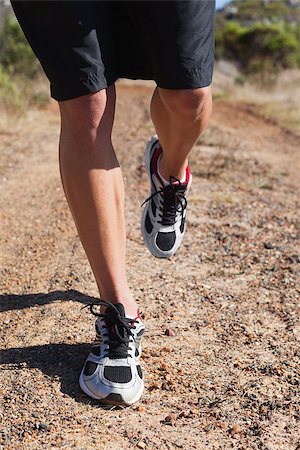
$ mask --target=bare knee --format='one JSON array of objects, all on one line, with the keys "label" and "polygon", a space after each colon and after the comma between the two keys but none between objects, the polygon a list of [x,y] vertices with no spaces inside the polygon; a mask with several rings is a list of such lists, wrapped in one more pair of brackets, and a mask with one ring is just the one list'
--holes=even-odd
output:
[{"label": "bare knee", "polygon": [[195,122],[200,119],[204,112],[206,116],[211,114],[211,89],[209,85],[208,87],[194,89],[172,90],[159,88],[159,94],[162,101],[170,113],[182,119],[185,119],[192,122]]},{"label": "bare knee", "polygon": [[95,140],[100,133],[107,134],[111,133],[115,104],[115,94],[114,89],[109,88],[97,92],[61,102],[59,104],[61,114],[62,132],[76,139],[88,139]]}]

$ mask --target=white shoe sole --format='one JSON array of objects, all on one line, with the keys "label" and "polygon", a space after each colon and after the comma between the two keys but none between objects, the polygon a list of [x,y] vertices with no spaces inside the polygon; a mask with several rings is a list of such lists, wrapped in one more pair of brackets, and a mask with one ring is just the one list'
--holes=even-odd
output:
[{"label": "white shoe sole", "polygon": [[124,405],[128,406],[132,405],[138,401],[141,397],[144,389],[144,384],[143,380],[138,391],[134,398],[130,401],[125,401],[120,393],[111,393],[118,395],[123,400],[121,401],[109,398],[109,396],[105,398],[102,398],[95,395],[85,384],[83,371],[82,371],[79,379],[79,383],[80,387],[85,394],[92,398],[100,401],[105,404]]}]

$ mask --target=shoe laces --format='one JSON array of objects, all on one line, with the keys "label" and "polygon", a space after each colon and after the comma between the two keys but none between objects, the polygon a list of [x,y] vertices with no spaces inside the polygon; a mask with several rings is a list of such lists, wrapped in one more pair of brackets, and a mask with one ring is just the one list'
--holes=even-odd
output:
[{"label": "shoe laces", "polygon": [[[111,359],[121,359],[131,357],[129,353],[129,343],[132,338],[134,342],[135,340],[134,332],[132,330],[136,329],[135,325],[138,321],[131,318],[122,317],[115,305],[107,301],[100,299],[88,305],[92,314],[103,319],[105,323],[105,328],[102,332],[103,338],[103,343],[108,345],[104,353],[104,357],[108,357]],[[106,306],[107,308],[104,313],[99,313],[99,306]]]},{"label": "shoe laces", "polygon": [[173,225],[176,220],[177,213],[181,213],[181,216],[183,220],[185,210],[187,206],[187,201],[185,195],[186,187],[186,183],[182,183],[179,179],[171,175],[169,179],[169,184],[156,191],[152,194],[145,200],[141,206],[143,206],[146,202],[150,201],[157,196],[163,200],[161,205],[159,201],[160,206],[159,217],[162,219],[158,222],[165,226]]}]

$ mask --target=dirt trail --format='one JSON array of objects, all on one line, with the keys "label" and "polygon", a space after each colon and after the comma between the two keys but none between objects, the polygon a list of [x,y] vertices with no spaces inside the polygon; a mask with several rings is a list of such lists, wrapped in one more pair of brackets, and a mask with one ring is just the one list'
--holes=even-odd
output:
[{"label": "dirt trail", "polygon": [[[296,394],[299,390],[299,333],[297,314],[299,295],[296,285],[300,259],[297,241],[299,174],[299,137],[262,118],[250,107],[217,101],[210,126],[194,150],[191,161],[194,180],[189,199],[188,231],[181,249],[173,259],[166,261],[153,259],[142,243],[139,226],[142,202],[148,194],[148,183],[141,159],[145,142],[153,132],[148,111],[151,88],[120,84],[114,141],[127,183],[128,270],[131,286],[145,317],[147,332],[144,341],[143,363],[146,388],[142,402],[128,409],[103,409],[79,390],[78,376],[94,336],[94,319],[83,306],[98,292],[73,225],[60,184],[56,149],[58,141],[59,123],[55,107],[42,111],[30,111],[23,127],[12,127],[0,135],[1,157],[1,320],[1,392],[2,400],[0,448],[7,449],[213,449],[296,450],[300,433]],[[173,329],[175,337],[165,336],[166,329]]]}]

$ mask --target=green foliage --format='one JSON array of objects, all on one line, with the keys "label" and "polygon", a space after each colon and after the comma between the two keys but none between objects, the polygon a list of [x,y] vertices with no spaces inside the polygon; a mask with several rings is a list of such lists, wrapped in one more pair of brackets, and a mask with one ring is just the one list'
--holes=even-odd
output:
[{"label": "green foliage", "polygon": [[7,73],[12,75],[21,74],[26,77],[31,78],[37,74],[39,66],[37,60],[28,43],[17,21],[12,15],[6,18],[1,37],[1,47],[0,62]]},{"label": "green foliage", "polygon": [[285,1],[265,2],[258,0],[246,0],[244,1],[235,1],[230,4],[236,8],[236,11],[232,17],[226,18],[226,11],[217,17],[216,36],[216,54],[217,58],[225,58],[237,61],[244,73],[249,74],[262,73],[274,75],[284,68],[300,67],[300,47],[299,43],[300,33],[300,25],[297,19],[299,12],[299,7],[294,11],[289,7]]},{"label": "green foliage", "polygon": [[237,18],[240,23],[250,22],[258,22],[264,19],[275,23],[278,19],[287,22],[292,22],[294,21],[299,22],[300,18],[300,9],[296,7],[292,7],[289,1],[285,0],[272,0],[268,1],[260,0],[233,0],[230,5],[238,9]]},{"label": "green foliage", "polygon": [[24,98],[22,93],[17,83],[11,79],[10,75],[6,71],[0,63],[0,101],[1,107],[3,107],[7,110],[11,112],[17,111],[21,113],[24,108]]},{"label": "green foliage", "polygon": [[223,45],[225,56],[238,60],[242,68],[249,72],[253,72],[259,69],[260,64],[263,68],[270,64],[270,69],[277,70],[281,68],[295,67],[299,59],[299,49],[295,31],[291,26],[287,26],[284,22],[273,24],[255,23],[249,27],[242,26],[234,21],[226,23],[223,34]]}]

